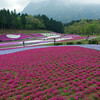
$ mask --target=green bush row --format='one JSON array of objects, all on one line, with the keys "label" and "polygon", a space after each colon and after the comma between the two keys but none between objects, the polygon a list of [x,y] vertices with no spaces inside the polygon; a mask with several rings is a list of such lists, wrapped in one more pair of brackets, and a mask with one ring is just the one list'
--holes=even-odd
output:
[{"label": "green bush row", "polygon": [[[89,40],[88,43],[89,44],[98,44],[98,41],[95,39],[91,39],[93,40]],[[69,45],[73,45],[75,43],[72,42],[68,42],[65,44]],[[79,41],[75,44],[83,44],[81,43],[83,42]]]},{"label": "green bush row", "polygon": [[[75,43],[71,42],[68,42],[65,44],[69,45],[73,45]],[[81,43],[83,42],[79,41],[75,44],[83,44]]]},{"label": "green bush row", "polygon": [[[63,44],[68,45],[74,45],[74,42],[70,42],[64,43],[60,42],[62,43],[56,43],[53,45],[65,45]],[[98,44],[98,41],[95,39],[91,39],[93,40],[89,40],[88,43],[89,44]],[[80,41],[77,41],[76,44],[84,44]]]},{"label": "green bush row", "polygon": [[54,45],[63,45],[63,43],[54,43]]},{"label": "green bush row", "polygon": [[98,44],[98,41],[95,39],[91,39],[93,40],[89,40],[88,43],[89,44]]}]

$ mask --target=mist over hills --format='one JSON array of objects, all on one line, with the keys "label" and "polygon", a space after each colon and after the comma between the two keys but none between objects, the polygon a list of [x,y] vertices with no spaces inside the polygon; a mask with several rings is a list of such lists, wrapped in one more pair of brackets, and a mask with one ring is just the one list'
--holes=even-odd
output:
[{"label": "mist over hills", "polygon": [[69,22],[73,21],[71,20],[87,19],[99,19],[100,17],[100,5],[98,4],[86,4],[68,3],[66,2],[65,4],[65,0],[46,0],[48,1],[36,2],[30,2],[24,9],[21,13],[25,13],[33,15],[37,15],[40,14],[40,15],[44,14],[50,18],[52,17],[54,19],[58,21],[60,21],[64,23]]}]

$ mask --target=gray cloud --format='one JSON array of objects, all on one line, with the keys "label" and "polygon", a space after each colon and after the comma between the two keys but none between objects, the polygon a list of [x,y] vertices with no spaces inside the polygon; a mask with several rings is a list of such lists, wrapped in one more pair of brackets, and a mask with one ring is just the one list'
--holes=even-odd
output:
[{"label": "gray cloud", "polygon": [[67,3],[71,3],[84,4],[98,4],[99,3],[100,5],[100,0],[63,0]]},{"label": "gray cloud", "polygon": [[[67,3],[84,3],[87,4],[85,3],[92,4],[98,4],[99,3],[100,5],[100,0],[55,0],[58,1],[63,1]],[[46,1],[56,1],[54,0],[30,0],[31,2],[35,2]]]},{"label": "gray cloud", "polygon": [[18,13],[19,12],[31,1],[29,0],[0,0],[0,9],[4,9],[3,8],[7,9],[12,10],[16,9]]},{"label": "gray cloud", "polygon": [[39,2],[46,1],[50,1],[48,0],[29,0],[32,2]]},{"label": "gray cloud", "polygon": [[100,4],[100,0],[0,0],[0,9],[6,8],[7,9],[13,10],[16,9],[17,11],[18,12],[19,12],[24,9],[25,6],[30,2],[37,2],[48,1],[52,2],[57,1],[58,2],[59,1],[63,2],[67,4],[74,4],[72,3],[79,4]]}]

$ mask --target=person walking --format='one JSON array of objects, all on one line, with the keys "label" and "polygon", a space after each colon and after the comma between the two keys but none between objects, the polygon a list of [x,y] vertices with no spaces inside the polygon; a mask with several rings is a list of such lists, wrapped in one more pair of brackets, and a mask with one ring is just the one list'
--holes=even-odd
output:
[{"label": "person walking", "polygon": [[23,46],[25,46],[25,42],[23,40]]},{"label": "person walking", "polygon": [[56,42],[56,38],[54,38],[54,45]]},{"label": "person walking", "polygon": [[86,40],[88,40],[90,36],[87,36]]}]

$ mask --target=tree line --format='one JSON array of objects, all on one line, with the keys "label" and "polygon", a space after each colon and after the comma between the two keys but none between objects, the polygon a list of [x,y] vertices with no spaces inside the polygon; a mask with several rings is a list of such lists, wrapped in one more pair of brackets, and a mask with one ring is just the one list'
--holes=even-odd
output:
[{"label": "tree line", "polygon": [[18,15],[15,10],[10,12],[9,10],[3,9],[1,10],[0,11],[0,29],[4,30],[5,29],[27,29],[31,30],[29,29],[33,30],[32,29],[34,30],[39,29],[43,29],[52,31],[62,33],[64,32],[64,27],[63,23],[62,23],[59,21],[57,21],[51,18],[49,18],[45,15],[40,15],[34,16],[26,14],[22,14],[18,13]]},{"label": "tree line", "polygon": [[54,20],[55,19],[49,18],[45,15],[36,15],[34,16],[26,14],[22,14],[18,13],[18,15],[15,10],[10,12],[9,10],[3,9],[1,10],[0,11],[0,29],[4,30],[5,29],[17,29],[21,30],[19,29],[26,30],[24,29],[31,30],[42,29],[56,32],[60,33],[71,34],[78,34],[82,35],[81,34],[85,35],[100,34],[100,19],[96,20],[92,19],[83,19],[74,21],[64,24],[62,22]]},{"label": "tree line", "polygon": [[73,21],[64,25],[65,26],[64,31],[65,33],[70,34],[78,34],[87,35],[100,34],[100,19],[96,20],[92,19],[80,19],[82,20]]}]

